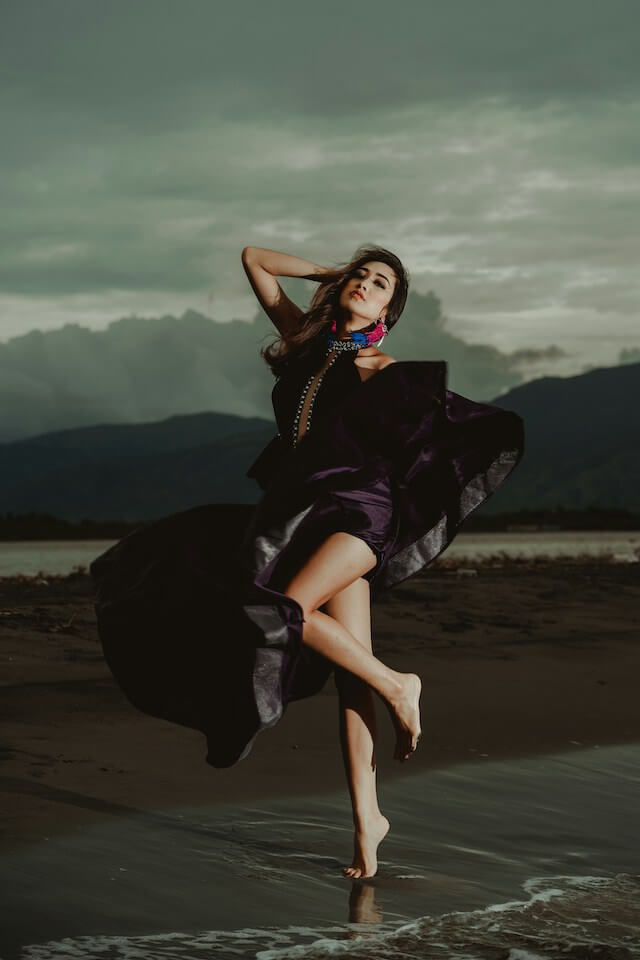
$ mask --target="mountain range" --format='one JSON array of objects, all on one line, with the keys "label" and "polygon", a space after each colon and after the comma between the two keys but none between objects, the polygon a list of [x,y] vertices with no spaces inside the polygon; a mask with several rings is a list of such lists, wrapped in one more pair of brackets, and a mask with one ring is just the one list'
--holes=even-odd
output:
[{"label": "mountain range", "polygon": [[[245,476],[246,470],[276,430],[272,419],[202,411],[139,424],[102,424],[56,431],[0,444],[0,513],[47,513],[73,522],[85,519],[142,522],[205,502],[254,503],[262,493],[255,482]],[[478,512],[504,512],[562,507],[566,509],[611,508],[640,512],[640,362],[622,366],[602,368],[569,378],[546,377],[523,384],[490,401],[496,405],[519,413],[525,421],[525,455],[511,477]]]}]

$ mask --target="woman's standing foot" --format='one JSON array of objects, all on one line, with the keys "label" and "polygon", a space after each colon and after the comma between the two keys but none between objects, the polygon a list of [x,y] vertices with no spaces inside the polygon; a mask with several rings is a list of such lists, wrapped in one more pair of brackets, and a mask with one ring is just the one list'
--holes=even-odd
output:
[{"label": "woman's standing foot", "polygon": [[374,876],[377,871],[377,848],[390,829],[390,824],[387,818],[380,814],[374,819],[366,821],[356,827],[354,838],[354,854],[352,864],[348,867],[343,867],[343,875],[354,879]]}]

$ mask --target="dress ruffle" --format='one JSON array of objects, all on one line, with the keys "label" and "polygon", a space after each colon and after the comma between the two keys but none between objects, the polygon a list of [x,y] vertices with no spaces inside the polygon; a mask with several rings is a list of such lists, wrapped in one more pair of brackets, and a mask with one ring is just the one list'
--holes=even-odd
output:
[{"label": "dress ruffle", "polygon": [[248,471],[265,490],[258,505],[205,504],[141,526],[93,561],[89,570],[97,585],[95,608],[106,660],[128,699],[144,712],[203,731],[208,740],[207,762],[216,767],[229,766],[249,754],[258,732],[279,722],[289,702],[318,693],[332,672],[333,664],[302,643],[303,610],[297,602],[282,592],[286,578],[333,529],[341,529],[340,497],[366,506],[372,490],[379,501],[389,490],[389,534],[377,549],[379,562],[369,581],[372,598],[419,571],[446,548],[469,513],[490,497],[519,462],[524,448],[523,422],[516,413],[468,399],[446,389],[446,363],[424,361],[396,361],[362,383],[337,406],[317,419],[295,449],[275,436]]}]

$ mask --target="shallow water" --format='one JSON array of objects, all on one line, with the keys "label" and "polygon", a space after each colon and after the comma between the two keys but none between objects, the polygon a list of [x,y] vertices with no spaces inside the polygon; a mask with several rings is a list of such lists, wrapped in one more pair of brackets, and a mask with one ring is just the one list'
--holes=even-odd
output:
[{"label": "shallow water", "polygon": [[283,958],[328,956],[512,960],[640,957],[640,859],[639,824],[640,745],[625,745],[497,762],[481,761],[381,782],[381,805],[392,821],[392,830],[382,847],[379,874],[370,881],[350,881],[339,873],[351,850],[350,810],[347,795],[140,812],[115,808],[110,820],[46,839],[0,860],[4,907],[1,958],[190,958]]},{"label": "shallow water", "polygon": [[[472,562],[496,556],[531,558],[537,556],[556,557],[599,556],[608,555],[617,562],[636,562],[640,560],[640,531],[516,531],[504,533],[460,533],[443,553],[442,557],[467,558]],[[113,544],[114,540],[75,541],[68,540],[29,541],[0,542],[0,576],[48,574],[66,575],[79,565],[87,567],[91,561]]]}]

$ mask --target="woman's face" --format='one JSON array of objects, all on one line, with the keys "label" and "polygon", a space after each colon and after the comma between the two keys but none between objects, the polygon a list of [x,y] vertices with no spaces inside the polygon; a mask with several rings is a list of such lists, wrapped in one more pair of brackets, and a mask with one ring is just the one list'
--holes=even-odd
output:
[{"label": "woman's face", "polygon": [[357,325],[362,327],[380,318],[385,319],[386,309],[392,297],[396,282],[394,271],[386,263],[377,261],[370,261],[356,269],[346,282],[342,290],[339,303],[343,308],[351,313],[354,319],[359,318],[367,322]]}]

